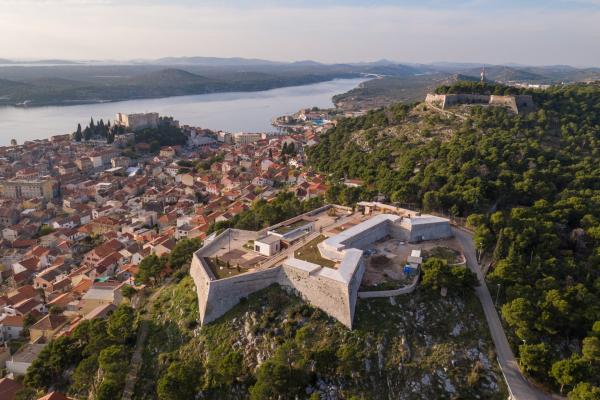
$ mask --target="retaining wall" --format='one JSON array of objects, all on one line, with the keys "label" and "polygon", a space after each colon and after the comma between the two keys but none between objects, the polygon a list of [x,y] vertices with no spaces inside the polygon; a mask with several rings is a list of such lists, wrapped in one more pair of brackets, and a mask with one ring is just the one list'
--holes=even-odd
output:
[{"label": "retaining wall", "polygon": [[418,273],[413,280],[414,281],[410,284],[397,289],[382,291],[370,291],[358,292],[358,298],[376,298],[391,297],[405,294],[409,294],[413,292],[416,288],[418,283],[419,277]]}]

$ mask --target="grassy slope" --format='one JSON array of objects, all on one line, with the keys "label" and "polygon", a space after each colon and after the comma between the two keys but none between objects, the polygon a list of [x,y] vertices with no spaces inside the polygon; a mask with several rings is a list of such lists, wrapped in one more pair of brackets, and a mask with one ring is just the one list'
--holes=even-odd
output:
[{"label": "grassy slope", "polygon": [[[333,388],[341,398],[360,396],[371,399],[470,398],[506,399],[506,391],[496,364],[490,340],[479,304],[472,294],[464,301],[459,298],[442,299],[438,296],[418,291],[410,296],[398,297],[392,302],[388,299],[359,300],[356,314],[356,328],[350,331],[325,315],[275,286],[255,294],[214,323],[201,328],[196,326],[197,306],[193,282],[187,277],[165,290],[157,300],[153,315],[153,328],[146,347],[142,377],[136,389],[137,398],[155,398],[156,382],[173,359],[195,358],[203,362],[221,358],[233,351],[243,352],[243,359],[237,383],[217,391],[204,391],[204,398],[247,398],[248,389],[255,382],[254,373],[258,363],[267,359],[284,343],[293,343],[300,351],[312,354],[308,365],[312,365],[310,389]],[[327,359],[327,363],[319,363],[316,354]]]}]

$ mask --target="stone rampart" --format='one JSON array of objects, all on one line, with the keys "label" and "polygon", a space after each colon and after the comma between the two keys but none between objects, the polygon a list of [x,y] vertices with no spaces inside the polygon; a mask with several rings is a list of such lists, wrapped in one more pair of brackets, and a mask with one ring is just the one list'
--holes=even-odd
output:
[{"label": "stone rampart", "polygon": [[431,104],[443,109],[445,108],[446,95],[440,94],[427,94],[425,99],[426,103]]},{"label": "stone rampart", "polygon": [[508,108],[516,114],[526,113],[535,110],[535,105],[531,96],[529,95],[492,95],[470,94],[427,94],[425,101],[427,103],[440,108],[444,110],[448,107],[464,104],[483,104],[493,106],[499,106]]},{"label": "stone rampart", "polygon": [[341,279],[320,273],[324,268],[314,264],[314,271],[310,272],[296,267],[291,259],[284,261],[283,265],[261,271],[243,274],[228,278],[217,280],[212,279],[205,266],[198,258],[194,258],[191,268],[191,275],[196,285],[199,303],[200,323],[204,324],[212,322],[224,314],[234,306],[243,298],[248,296],[275,283],[293,290],[306,301],[338,320],[348,328],[352,328],[357,292],[364,273],[364,267],[362,259],[354,272],[349,285]]},{"label": "stone rampart", "polygon": [[349,328],[352,328],[353,314],[349,289],[347,284],[341,281],[329,278],[318,273],[307,277],[302,270],[296,268],[288,263],[284,262],[281,284],[292,288],[304,299],[316,307],[317,307]]},{"label": "stone rampart", "polygon": [[[408,218],[403,219],[402,225],[409,234],[407,241],[412,243],[430,240],[443,239],[454,237],[448,221],[442,218],[430,216],[431,217],[424,217],[422,222],[417,218],[408,219]],[[431,218],[430,222],[427,221]]]},{"label": "stone rampart", "polygon": [[199,319],[201,324],[205,323],[206,319],[206,308],[208,301],[208,296],[210,288],[210,283],[216,279],[208,267],[204,262],[203,258],[199,257],[195,254],[193,257],[190,268],[190,274],[195,284],[199,308]]},{"label": "stone rampart", "polygon": [[195,284],[198,297],[200,324],[210,323],[224,314],[234,306],[239,303],[240,299],[269,286],[274,283],[280,283],[280,267],[276,267],[262,271],[247,273],[227,278],[217,280],[211,277],[210,269],[195,255],[191,265],[190,272]]},{"label": "stone rampart", "polygon": [[[354,273],[348,286],[349,298],[350,303],[349,306],[349,310],[351,318],[351,325],[352,324],[355,311],[356,303],[358,295],[359,288],[361,284],[365,271],[365,261],[363,257],[361,257],[358,265]],[[348,326],[351,328],[352,326]]]},{"label": "stone rampart", "polygon": [[210,281],[208,287],[208,295],[204,307],[204,316],[200,323],[204,324],[211,322],[220,317],[237,304],[242,298],[246,297],[275,283],[281,284],[280,279],[281,267],[275,267],[266,270],[247,273],[223,279]]},{"label": "stone rampart", "polygon": [[444,106],[447,107],[455,105],[464,104],[489,104],[490,99],[490,95],[470,94],[447,94]]}]

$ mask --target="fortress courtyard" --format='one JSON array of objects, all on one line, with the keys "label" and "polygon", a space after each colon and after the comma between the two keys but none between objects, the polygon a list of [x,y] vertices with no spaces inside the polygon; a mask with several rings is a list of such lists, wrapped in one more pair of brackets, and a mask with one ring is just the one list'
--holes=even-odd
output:
[{"label": "fortress courtyard", "polygon": [[357,297],[369,297],[362,291],[389,289],[405,285],[411,292],[417,284],[419,267],[424,255],[432,252],[451,261],[460,262],[460,249],[454,241],[448,219],[423,214],[379,203],[361,202],[355,211],[347,207],[328,205],[259,231],[228,229],[207,239],[203,247],[194,254],[190,272],[195,282],[199,303],[200,323],[206,324],[220,317],[245,297],[275,283],[298,294],[312,305],[319,308],[348,327],[352,328]]}]

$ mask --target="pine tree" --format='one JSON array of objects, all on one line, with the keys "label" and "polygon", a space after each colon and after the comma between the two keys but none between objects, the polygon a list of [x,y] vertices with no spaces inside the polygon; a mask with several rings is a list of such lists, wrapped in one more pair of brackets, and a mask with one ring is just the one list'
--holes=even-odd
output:
[{"label": "pine tree", "polygon": [[108,130],[104,123],[103,119],[100,119],[99,123],[98,124],[98,134],[102,137],[107,137]]},{"label": "pine tree", "polygon": [[75,141],[79,142],[81,141],[83,136],[82,131],[81,125],[82,124],[78,123],[77,129],[73,136]]}]

